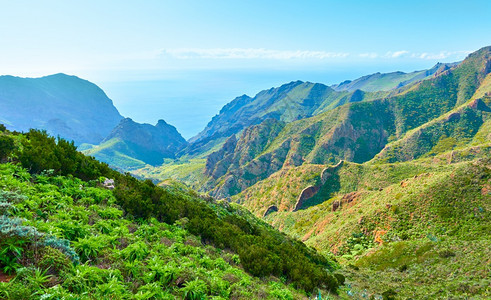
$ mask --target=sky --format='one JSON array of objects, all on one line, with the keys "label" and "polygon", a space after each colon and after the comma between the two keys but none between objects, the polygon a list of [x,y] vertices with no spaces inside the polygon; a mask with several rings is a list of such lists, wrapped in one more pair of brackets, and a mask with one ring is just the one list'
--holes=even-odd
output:
[{"label": "sky", "polygon": [[140,122],[154,123],[161,118],[174,125],[187,139],[199,132],[224,104],[243,94],[253,95],[262,90],[294,80],[303,80],[332,84],[375,72],[410,71],[429,68],[438,62],[450,62],[462,60],[469,53],[491,43],[491,1],[470,0],[466,1],[379,1],[307,1],[255,1],[184,1],[112,1],[108,0],[62,1],[0,1],[0,73],[25,77],[35,77],[63,72],[89,80],[102,87],[123,115]]}]

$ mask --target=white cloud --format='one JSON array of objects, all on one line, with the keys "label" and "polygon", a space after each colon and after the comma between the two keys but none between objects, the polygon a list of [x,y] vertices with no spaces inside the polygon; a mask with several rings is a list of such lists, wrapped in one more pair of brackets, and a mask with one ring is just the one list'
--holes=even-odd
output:
[{"label": "white cloud", "polygon": [[378,57],[380,56],[376,53],[372,52],[368,53],[363,53],[359,54],[359,57],[364,58],[369,58],[373,59]]},{"label": "white cloud", "polygon": [[463,54],[467,55],[468,54],[472,52],[470,51],[455,51],[451,52],[447,51],[442,51],[438,53],[426,53],[428,52],[420,53],[415,53],[411,55],[411,57],[416,58],[432,60],[439,59],[446,59],[450,57],[459,56]]},{"label": "white cloud", "polygon": [[235,60],[239,61],[256,60],[296,61],[300,60],[319,61],[328,61],[341,60],[345,58],[358,58],[364,60],[395,59],[446,60],[460,60],[472,51],[454,51],[426,52],[414,52],[406,50],[389,51],[384,53],[370,52],[355,53],[303,50],[277,50],[261,48],[168,48],[156,51],[152,51],[139,53],[132,58],[136,60],[146,58],[150,60],[154,60],[165,59],[187,61],[201,60],[205,62],[208,60]]},{"label": "white cloud", "polygon": [[321,59],[344,58],[350,55],[348,53],[338,52],[313,51],[305,50],[274,50],[259,48],[214,48],[210,49],[190,48],[181,48],[177,49],[165,49],[161,51],[160,56],[163,57],[171,57],[181,59],[269,59],[278,60],[301,59]]},{"label": "white cloud", "polygon": [[397,58],[402,57],[410,53],[408,52],[410,51],[402,50],[401,51],[397,51],[393,52],[391,51],[387,52],[385,56],[388,57],[393,58]]}]

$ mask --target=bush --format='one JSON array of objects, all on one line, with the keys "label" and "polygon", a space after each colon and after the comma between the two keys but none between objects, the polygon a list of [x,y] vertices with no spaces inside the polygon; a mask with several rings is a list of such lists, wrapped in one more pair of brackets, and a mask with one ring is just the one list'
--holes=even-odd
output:
[{"label": "bush", "polygon": [[47,270],[47,274],[52,275],[58,275],[65,272],[69,271],[72,267],[72,263],[60,250],[49,247],[45,247],[41,258],[38,264],[41,269]]},{"label": "bush", "polygon": [[187,282],[184,287],[180,290],[183,292],[183,297],[184,299],[193,300],[199,300],[204,299],[207,294],[209,289],[207,285],[204,281],[199,279],[195,279],[195,280]]},{"label": "bush", "polygon": [[340,285],[344,285],[345,281],[345,276],[339,273],[334,273],[333,275],[336,279],[339,284]]},{"label": "bush", "polygon": [[14,139],[8,136],[0,134],[0,162],[3,161],[5,161],[8,156],[12,153],[15,148],[14,141]]},{"label": "bush", "polygon": [[395,300],[396,298],[397,293],[392,289],[390,289],[382,293],[383,300]]},{"label": "bush", "polygon": [[442,258],[448,258],[456,256],[456,254],[450,250],[447,249],[439,252],[439,256]]}]

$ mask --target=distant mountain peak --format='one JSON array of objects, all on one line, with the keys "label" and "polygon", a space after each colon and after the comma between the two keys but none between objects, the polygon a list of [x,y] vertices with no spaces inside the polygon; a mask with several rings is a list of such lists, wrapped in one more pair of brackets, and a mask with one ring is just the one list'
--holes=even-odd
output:
[{"label": "distant mountain peak", "polygon": [[168,124],[163,120],[158,120],[155,126],[150,124],[140,123],[134,121],[130,118],[124,118],[101,143],[100,145],[85,151],[88,154],[108,163],[113,166],[125,169],[131,165],[135,167],[143,167],[145,164],[156,165],[162,164],[164,158],[174,158],[176,154],[187,144],[186,140],[182,137],[174,126]]},{"label": "distant mountain peak", "polygon": [[164,121],[166,120],[161,119],[160,118],[155,126],[157,127],[168,126],[170,125]]}]

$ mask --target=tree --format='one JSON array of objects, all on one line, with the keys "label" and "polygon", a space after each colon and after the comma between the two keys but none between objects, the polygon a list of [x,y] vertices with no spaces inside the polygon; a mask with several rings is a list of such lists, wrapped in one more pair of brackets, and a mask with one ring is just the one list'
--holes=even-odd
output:
[{"label": "tree", "polygon": [[[15,149],[14,140],[12,137],[4,135],[0,135],[0,161],[4,161],[12,152]],[[0,124],[0,125],[4,126],[1,124]]]}]

